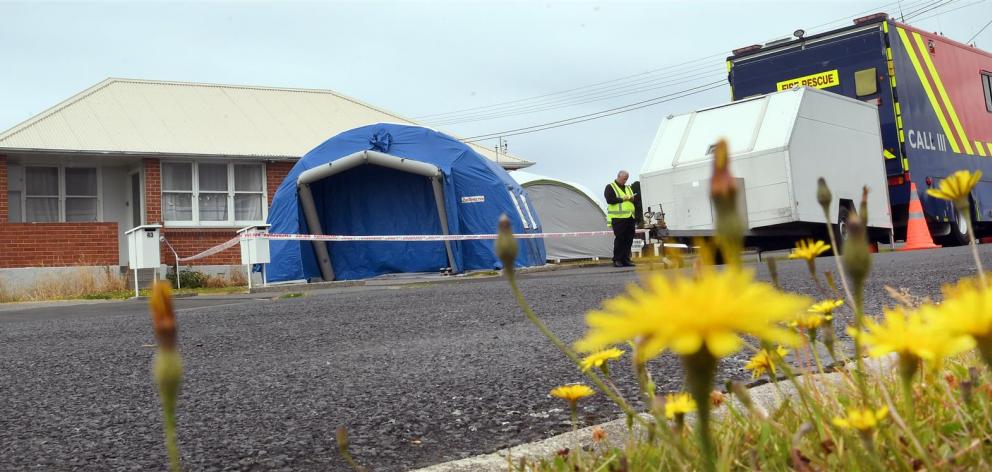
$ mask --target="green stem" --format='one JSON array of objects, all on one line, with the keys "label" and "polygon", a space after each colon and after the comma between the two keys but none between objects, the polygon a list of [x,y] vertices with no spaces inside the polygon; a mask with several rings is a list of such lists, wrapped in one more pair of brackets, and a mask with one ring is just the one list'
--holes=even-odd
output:
[{"label": "green stem", "polygon": [[576,401],[569,402],[571,417],[572,427],[573,432],[577,431],[577,402]]},{"label": "green stem", "polygon": [[915,425],[915,413],[912,384],[915,375],[918,369],[919,363],[919,359],[914,356],[907,354],[899,354],[899,370],[902,383],[906,414],[910,425]]},{"label": "green stem", "polygon": [[[515,276],[512,271],[507,271],[507,278],[516,301],[526,316],[538,329],[550,341],[577,366],[581,366],[581,360],[578,355],[554,334],[547,327],[533,311],[525,299],[516,282]],[[649,422],[642,418],[633,411],[623,398],[612,391],[593,370],[589,369],[584,373],[600,390],[624,412],[646,427],[650,427]]]},{"label": "green stem", "polygon": [[710,472],[716,471],[716,452],[710,429],[710,394],[717,367],[717,359],[704,347],[693,354],[682,357],[684,365],[688,391],[697,404],[697,434],[703,458],[703,470]]},{"label": "green stem", "polygon": [[925,450],[912,430],[905,422],[899,414],[893,403],[892,398],[888,390],[886,382],[878,382],[880,390],[889,409],[889,415],[892,419],[903,432],[910,443],[916,451],[925,465],[927,470],[937,470],[930,458],[926,449]]},{"label": "green stem", "polygon": [[854,304],[854,299],[847,282],[845,272],[842,266],[839,249],[834,234],[832,226],[831,228],[829,213],[827,208],[824,208],[824,213],[828,235],[831,242],[831,247],[833,250],[833,257],[837,269],[837,273],[840,279],[843,290],[849,303]]},{"label": "green stem", "polygon": [[854,337],[855,358],[856,368],[855,376],[862,400],[863,405],[868,408],[868,398],[866,378],[867,374],[864,367],[863,350],[861,335],[864,330],[864,291],[863,282],[859,282],[854,289],[855,304],[855,325],[858,335]]},{"label": "green stem", "polygon": [[[969,243],[973,257],[975,262],[982,288],[985,289],[987,285],[985,273],[983,267],[978,251],[977,244],[974,233],[974,226],[971,222],[970,217],[966,217],[966,223],[968,227]],[[970,206],[965,206],[964,211],[958,213],[962,215],[970,215]]]},{"label": "green stem", "polygon": [[983,336],[974,336],[978,350],[982,358],[991,370],[992,368],[992,334],[988,334]]},{"label": "green stem", "polygon": [[164,427],[165,433],[166,446],[170,464],[170,471],[177,472],[181,471],[180,464],[180,458],[177,444],[176,435],[175,404],[175,399],[169,399],[163,398]]}]

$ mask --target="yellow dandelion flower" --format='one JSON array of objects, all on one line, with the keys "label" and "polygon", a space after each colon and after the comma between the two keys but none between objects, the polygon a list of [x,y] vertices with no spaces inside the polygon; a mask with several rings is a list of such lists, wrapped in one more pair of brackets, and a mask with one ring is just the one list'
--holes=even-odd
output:
[{"label": "yellow dandelion flower", "polygon": [[853,329],[848,330],[850,334],[859,338],[868,348],[868,353],[873,357],[880,357],[894,352],[902,357],[922,359],[939,367],[945,357],[950,356],[974,347],[973,341],[966,336],[955,334],[936,325],[934,321],[938,315],[935,307],[931,305],[924,305],[913,311],[900,307],[883,310],[885,319],[880,323],[866,316],[864,323],[864,330],[860,333]]},{"label": "yellow dandelion flower", "polygon": [[808,240],[802,240],[798,241],[796,247],[788,257],[790,259],[803,259],[809,261],[811,261],[831,248],[831,246],[823,241],[810,239]]},{"label": "yellow dandelion flower", "polygon": [[958,284],[944,286],[945,301],[938,307],[940,326],[956,333],[969,335],[978,338],[987,338],[992,339],[992,290],[981,287],[980,282],[971,278],[961,280]]},{"label": "yellow dandelion flower", "polygon": [[808,313],[803,315],[802,315],[797,319],[791,322],[790,321],[790,326],[801,329],[808,330],[819,328],[824,322],[832,320],[832,316],[818,313]]},{"label": "yellow dandelion flower", "polygon": [[644,362],[668,350],[683,356],[694,354],[704,348],[717,359],[736,352],[742,348],[741,335],[748,335],[770,343],[794,345],[799,341],[798,334],[779,325],[809,307],[808,298],[779,291],[769,284],[756,281],[752,271],[738,268],[731,268],[723,271],[704,270],[695,278],[666,276],[656,273],[645,279],[646,288],[631,284],[626,293],[605,301],[603,309],[589,312],[586,318],[588,329],[584,337],[574,344],[578,351],[591,352],[632,339],[639,339],[637,362]]},{"label": "yellow dandelion flower", "polygon": [[550,395],[565,400],[570,404],[574,404],[579,400],[592,395],[595,393],[593,389],[583,384],[572,384],[568,385],[560,386],[550,390]]},{"label": "yellow dandelion flower", "polygon": [[967,170],[960,170],[940,181],[938,189],[928,189],[927,194],[933,197],[958,203],[965,202],[971,191],[979,181],[982,175],[982,171],[976,171],[973,173]]},{"label": "yellow dandelion flower", "polygon": [[615,348],[608,349],[596,352],[587,356],[581,360],[580,366],[583,372],[585,372],[592,368],[603,366],[607,361],[619,359],[626,352],[622,350]]},{"label": "yellow dandelion flower", "polygon": [[667,394],[665,402],[665,416],[669,419],[674,419],[678,415],[684,415],[697,410],[697,403],[686,393],[680,393],[678,394]]},{"label": "yellow dandelion flower", "polygon": [[888,408],[884,406],[876,410],[852,408],[848,410],[846,418],[837,417],[833,418],[832,422],[835,426],[846,429],[855,429],[861,432],[868,432],[874,430],[879,424],[888,414]]},{"label": "yellow dandelion flower", "polygon": [[[745,366],[745,370],[750,370],[754,379],[758,378],[766,372],[773,376],[775,375],[776,369],[773,356],[765,349],[761,349],[751,358]],[[784,357],[788,352],[788,350],[780,346],[775,349],[779,357]]]},{"label": "yellow dandelion flower", "polygon": [[836,300],[826,300],[815,304],[810,307],[809,312],[816,313],[824,315],[831,315],[838,308],[844,304],[843,300],[838,299]]}]

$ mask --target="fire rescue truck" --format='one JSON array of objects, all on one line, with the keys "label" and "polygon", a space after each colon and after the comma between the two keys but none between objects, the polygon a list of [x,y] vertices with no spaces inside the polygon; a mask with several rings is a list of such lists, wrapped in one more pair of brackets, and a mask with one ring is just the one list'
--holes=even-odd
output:
[{"label": "fire rescue truck", "polygon": [[[911,182],[915,184],[932,235],[945,244],[958,245],[968,241],[966,219],[973,220],[978,237],[992,233],[992,54],[935,33],[927,32],[891,19],[885,12],[853,20],[854,25],[806,37],[801,30],[789,38],[734,50],[727,63],[732,99],[736,101],[797,87],[808,87],[838,94],[877,106],[883,149],[878,158],[883,160],[893,227],[896,239],[903,239],[908,216]],[[927,196],[926,189],[937,186],[942,179],[960,169],[980,170],[984,175],[971,194],[972,215],[960,215],[949,202]]]}]

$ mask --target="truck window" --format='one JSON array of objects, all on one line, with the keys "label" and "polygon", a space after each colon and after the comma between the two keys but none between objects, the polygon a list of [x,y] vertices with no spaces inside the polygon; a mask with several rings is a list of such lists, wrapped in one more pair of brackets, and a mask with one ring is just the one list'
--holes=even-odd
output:
[{"label": "truck window", "polygon": [[855,72],[856,96],[860,97],[872,95],[878,92],[876,76],[876,68],[870,68]]},{"label": "truck window", "polygon": [[981,76],[983,82],[983,86],[986,106],[988,111],[992,114],[992,72],[982,71]]}]

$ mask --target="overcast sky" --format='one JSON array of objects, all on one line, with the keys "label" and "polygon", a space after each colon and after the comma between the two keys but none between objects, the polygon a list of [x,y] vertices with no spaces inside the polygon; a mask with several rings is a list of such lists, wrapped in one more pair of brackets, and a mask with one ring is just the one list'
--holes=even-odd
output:
[{"label": "overcast sky", "polygon": [[[11,127],[106,78],[117,77],[334,90],[411,118],[469,109],[456,114],[428,117],[423,121],[465,138],[557,121],[668,95],[725,79],[724,55],[732,49],[790,35],[799,27],[814,32],[850,24],[850,18],[876,11],[917,15],[910,23],[964,42],[992,19],[992,0],[802,1],[784,2],[613,2],[483,2],[471,1],[449,2],[318,2],[80,3],[0,2],[0,63],[0,131]],[[510,153],[538,163],[530,171],[601,188],[623,167],[636,176],[660,121],[665,116],[727,101],[728,87],[719,84],[715,89],[614,116],[507,138]],[[978,46],[992,51],[992,26],[974,39]]]}]

